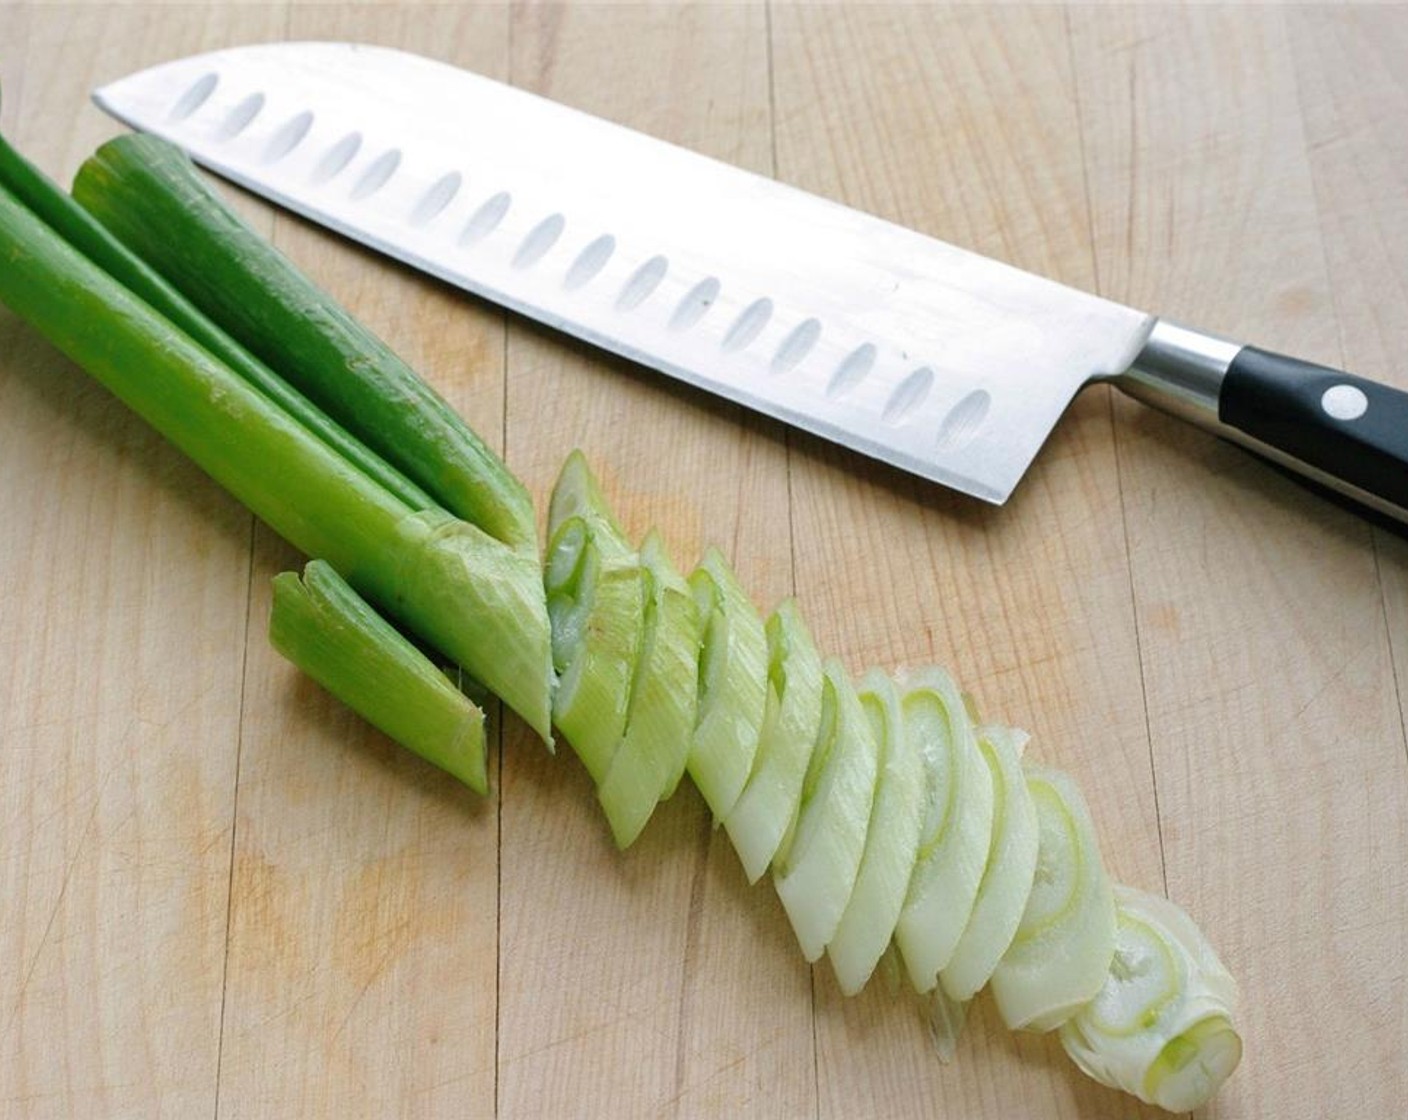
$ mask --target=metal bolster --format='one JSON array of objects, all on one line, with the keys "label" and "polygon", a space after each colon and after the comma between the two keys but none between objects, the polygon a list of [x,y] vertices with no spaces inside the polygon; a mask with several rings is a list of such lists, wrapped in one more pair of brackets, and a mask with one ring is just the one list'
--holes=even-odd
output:
[{"label": "metal bolster", "polygon": [[1109,380],[1132,397],[1220,435],[1228,435],[1228,429],[1219,422],[1218,402],[1223,377],[1243,345],[1165,320],[1156,320],[1144,346],[1128,370]]}]

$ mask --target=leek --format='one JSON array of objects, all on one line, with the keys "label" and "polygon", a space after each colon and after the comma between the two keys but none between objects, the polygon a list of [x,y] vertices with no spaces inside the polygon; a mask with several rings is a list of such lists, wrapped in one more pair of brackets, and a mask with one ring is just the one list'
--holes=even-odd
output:
[{"label": "leek", "polygon": [[1163,898],[1117,884],[1113,891],[1118,915],[1115,950],[1105,983],[1093,1000],[1060,1028],[1062,1046],[1084,1072],[1101,1083],[1124,1090],[1170,1111],[1185,1112],[1204,1104],[1235,1069],[1241,1058],[1242,1041],[1233,1023],[1238,1001],[1237,985],[1201,931],[1180,908]]},{"label": "leek", "polygon": [[431,494],[441,506],[507,544],[536,558],[538,545],[531,500],[520,482],[447,403],[380,340],[317,287],[239,218],[201,181],[189,159],[176,146],[150,135],[124,135],[103,145],[80,169],[73,186],[74,199],[244,347],[311,398],[355,436]]},{"label": "leek", "polygon": [[851,896],[827,951],[843,993],[854,996],[864,986],[893,937],[916,858],[923,820],[924,762],[912,741],[905,735],[900,697],[891,678],[878,670],[871,670],[862,680],[859,697],[874,734],[878,752],[877,780],[863,854]]},{"label": "leek", "polygon": [[485,713],[457,688],[425,655],[371,609],[325,561],[313,560],[305,567],[302,578],[290,571],[275,577],[269,631],[270,641],[279,652],[390,737],[483,795],[488,789]]},{"label": "leek", "polygon": [[753,768],[745,786],[724,824],[750,882],[755,884],[771,864],[799,810],[803,783],[821,721],[822,663],[794,601],[788,599],[779,605],[765,625],[768,650],[767,700]]},{"label": "leek", "polygon": [[416,511],[361,471],[67,243],[6,191],[0,193],[0,298],[186,453],[207,473],[304,554],[327,560],[357,589],[478,678],[547,738],[550,677],[549,634],[533,625],[541,592],[523,577],[532,560],[440,510]]},{"label": "leek", "polygon": [[1026,783],[1036,810],[1039,840],[1035,879],[1014,939],[992,976],[991,985],[1001,1017],[1010,1029],[1052,1030],[1096,996],[1105,981],[1115,944],[1115,910],[1110,881],[1103,866],[1090,813],[1074,781],[1064,773],[1032,767],[1027,770]]}]

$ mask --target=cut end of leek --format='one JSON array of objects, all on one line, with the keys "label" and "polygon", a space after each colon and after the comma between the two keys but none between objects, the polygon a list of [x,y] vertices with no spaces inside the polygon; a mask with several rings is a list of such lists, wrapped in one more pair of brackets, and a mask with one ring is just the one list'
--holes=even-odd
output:
[{"label": "cut end of leek", "polygon": [[1242,1039],[1225,1016],[1214,1016],[1203,1020],[1168,1042],[1150,1068],[1144,1082],[1144,1099],[1172,1112],[1188,1112],[1206,1103],[1237,1067],[1242,1056]]},{"label": "cut end of leek", "polygon": [[1207,1102],[1240,1062],[1242,1043],[1234,1025],[1238,997],[1236,985],[1201,931],[1182,910],[1162,897],[1116,885],[1117,934],[1115,950],[1106,981],[1094,999],[1061,1027],[1062,1046],[1083,1071],[1101,1083],[1125,1090],[1148,1102],[1173,1111],[1188,1111]]},{"label": "cut end of leek", "polygon": [[379,615],[326,563],[315,559],[307,565],[302,578],[291,571],[275,576],[269,640],[279,652],[391,738],[452,775],[481,794],[488,792],[485,713],[450,683],[445,674]]},{"label": "cut end of leek", "polygon": [[478,527],[438,510],[412,513],[397,526],[403,556],[395,581],[395,613],[411,628],[495,693],[550,745],[553,674],[552,637],[539,560],[501,542]]}]

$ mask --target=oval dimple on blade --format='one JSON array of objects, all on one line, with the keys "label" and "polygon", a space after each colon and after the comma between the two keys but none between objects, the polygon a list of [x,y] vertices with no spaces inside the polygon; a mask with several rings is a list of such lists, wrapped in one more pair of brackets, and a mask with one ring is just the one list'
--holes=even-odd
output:
[{"label": "oval dimple on blade", "polygon": [[167,118],[170,122],[177,123],[185,120],[193,115],[213,94],[219,83],[219,76],[214,70],[205,73],[186,89],[173,105]]},{"label": "oval dimple on blade", "polygon": [[364,201],[383,188],[396,172],[401,164],[402,154],[398,148],[391,148],[380,155],[364,171],[351,190],[351,198],[355,201]]},{"label": "oval dimple on blade", "polygon": [[490,197],[478,207],[465,226],[459,237],[458,242],[461,247],[467,247],[475,244],[487,237],[500,223],[512,205],[512,197],[508,192],[500,191]]},{"label": "oval dimple on blade", "polygon": [[771,373],[782,374],[797,366],[808,355],[821,336],[821,324],[815,317],[809,317],[792,329],[784,339],[776,351],[770,364]]},{"label": "oval dimple on blade", "polygon": [[635,270],[622,288],[617,298],[615,306],[620,311],[633,311],[648,299],[664,278],[669,268],[669,261],[661,254],[652,257]]},{"label": "oval dimple on blade", "polygon": [[930,367],[924,366],[911,372],[895,389],[885,404],[882,417],[885,422],[892,425],[899,425],[921,406],[931,390],[934,380],[934,373]]},{"label": "oval dimple on blade", "polygon": [[363,142],[361,133],[354,130],[342,136],[320,159],[314,169],[311,178],[314,183],[320,185],[329,182],[343,171],[359,152]]},{"label": "oval dimple on blade", "polygon": [[583,249],[573,262],[566,274],[563,281],[565,289],[572,291],[582,288],[598,275],[610,260],[615,251],[617,241],[611,234],[603,234],[595,239]]},{"label": "oval dimple on blade", "polygon": [[410,222],[413,226],[422,227],[428,224],[441,214],[457,195],[464,179],[459,171],[451,171],[441,176],[425,193],[416,204],[410,215]]},{"label": "oval dimple on blade", "polygon": [[313,123],[313,115],[310,111],[304,110],[287,120],[276,132],[264,149],[263,160],[266,164],[276,163],[291,153],[306,137]]},{"label": "oval dimple on blade", "polygon": [[261,91],[250,94],[238,103],[227,115],[218,127],[215,134],[217,140],[222,141],[232,140],[241,134],[261,112],[266,102],[265,94]]}]

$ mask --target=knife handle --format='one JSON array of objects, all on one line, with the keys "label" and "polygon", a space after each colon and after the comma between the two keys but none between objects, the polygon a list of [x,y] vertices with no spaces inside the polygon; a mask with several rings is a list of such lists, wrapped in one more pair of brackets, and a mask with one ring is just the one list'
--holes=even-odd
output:
[{"label": "knife handle", "polygon": [[1399,532],[1408,527],[1408,393],[1342,371],[1251,346],[1243,346],[1160,319],[1132,368],[1113,381],[1130,395],[1182,417],[1246,447],[1311,484],[1394,521]]}]

